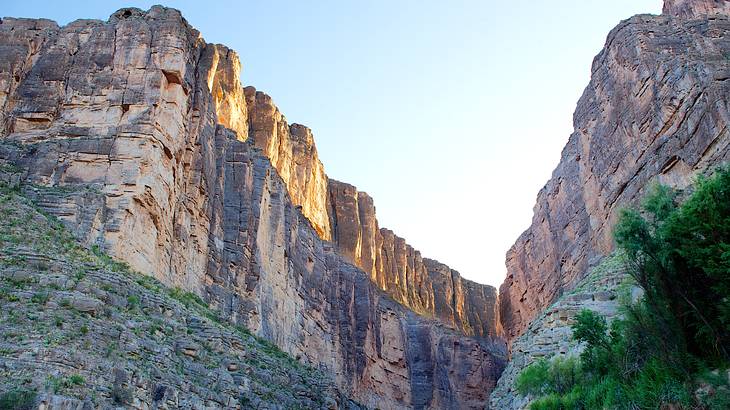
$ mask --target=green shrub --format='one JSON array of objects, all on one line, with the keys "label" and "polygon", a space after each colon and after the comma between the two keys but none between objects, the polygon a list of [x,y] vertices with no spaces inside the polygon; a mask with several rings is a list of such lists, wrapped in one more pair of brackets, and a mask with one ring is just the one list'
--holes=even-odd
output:
[{"label": "green shrub", "polygon": [[561,396],[555,393],[551,393],[538,399],[531,403],[530,410],[561,410]]},{"label": "green shrub", "polygon": [[608,346],[607,333],[607,324],[605,318],[592,311],[587,309],[582,309],[575,318],[575,322],[572,326],[573,336],[576,340],[586,342],[591,347],[604,346]]},{"label": "green shrub", "polygon": [[545,394],[551,389],[548,385],[548,378],[549,366],[548,361],[544,359],[540,359],[527,367],[518,375],[515,386],[518,392],[523,395],[540,395]]},{"label": "green shrub", "polygon": [[[604,318],[589,310],[580,311],[572,327],[574,339],[586,345],[579,362],[573,364],[569,359],[541,360],[527,367],[517,378],[516,387],[519,394],[536,396],[531,409],[624,409],[695,408],[730,409],[730,385],[723,370],[712,373],[705,369],[727,369],[730,365],[727,349],[730,344],[730,207],[730,168],[721,170],[712,179],[699,179],[693,192],[681,206],[677,201],[681,195],[666,187],[658,186],[646,197],[640,210],[623,210],[615,229],[618,251],[625,256],[629,274],[645,292],[641,301],[623,306],[623,317],[612,321],[610,328]],[[712,385],[694,394],[703,383]]]},{"label": "green shrub", "polygon": [[36,397],[37,396],[36,391],[20,389],[14,389],[0,394],[0,410],[30,410],[35,407]]},{"label": "green shrub", "polygon": [[561,394],[569,393],[580,380],[582,376],[581,364],[578,358],[574,357],[569,357],[565,358],[561,357],[557,357],[551,361],[551,363],[548,375],[548,381],[556,393]]},{"label": "green shrub", "polygon": [[36,294],[35,292],[31,298],[31,301],[36,304],[45,305],[49,299],[49,294],[46,292],[37,292]]},{"label": "green shrub", "polygon": [[62,376],[54,376],[52,375],[48,377],[46,384],[50,389],[53,393],[60,393],[69,388],[76,386],[83,386],[86,382],[84,377],[77,374],[75,374],[68,377]]},{"label": "green shrub", "polygon": [[678,195],[667,187],[658,186],[646,197],[641,210],[623,210],[615,230],[616,241],[619,247],[625,250],[631,265],[630,273],[645,292],[645,304],[658,319],[657,325],[668,327],[667,342],[671,350],[686,350],[697,357],[715,360],[730,361],[730,355],[726,347],[730,345],[730,247],[730,167],[718,171],[712,179],[699,179],[691,196],[680,207],[677,202]]},{"label": "green shrub", "polygon": [[131,295],[127,297],[127,307],[129,310],[133,310],[139,307],[140,305],[140,298],[135,295]]},{"label": "green shrub", "polygon": [[581,366],[577,357],[555,357],[551,360],[541,359],[530,365],[518,375],[516,382],[516,388],[519,393],[523,395],[531,395],[536,396],[548,394],[565,394],[570,392],[579,381],[581,377]]},{"label": "green shrub", "polygon": [[80,386],[85,384],[86,382],[84,377],[80,375],[76,374],[73,374],[75,375],[70,376],[68,380],[70,385],[75,385]]}]

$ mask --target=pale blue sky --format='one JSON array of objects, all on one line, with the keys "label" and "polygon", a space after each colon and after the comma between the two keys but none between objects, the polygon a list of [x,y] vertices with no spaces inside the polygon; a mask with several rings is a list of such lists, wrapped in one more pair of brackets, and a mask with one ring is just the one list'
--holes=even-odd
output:
[{"label": "pale blue sky", "polygon": [[[350,1],[193,1],[166,1],[165,5],[178,8],[209,42],[223,43],[239,52],[243,66],[242,81],[270,94],[290,122],[304,123],[313,129],[322,161],[330,177],[354,184],[374,197],[381,226],[392,229],[425,255],[448,264],[470,279],[498,286],[505,276],[505,253],[522,231],[529,226],[536,194],[548,179],[571,132],[573,109],[589,79],[592,58],[599,52],[609,31],[621,20],[639,13],[660,14],[662,0],[577,0],[427,1],[404,0]],[[3,3],[0,14],[18,17],[47,17],[64,24],[78,18],[106,18],[119,7],[134,6],[146,9],[155,1],[12,1]]]}]

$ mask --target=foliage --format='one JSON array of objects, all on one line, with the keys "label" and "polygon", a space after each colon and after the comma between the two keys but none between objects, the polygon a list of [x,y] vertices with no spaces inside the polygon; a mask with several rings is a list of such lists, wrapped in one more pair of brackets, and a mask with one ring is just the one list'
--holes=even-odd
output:
[{"label": "foliage", "polygon": [[86,382],[84,377],[77,374],[75,374],[68,377],[62,376],[48,376],[47,383],[48,388],[55,393],[60,393],[67,389],[71,388],[75,386],[83,386]]},{"label": "foliage", "polygon": [[666,344],[673,350],[686,350],[697,356],[725,360],[730,359],[726,346],[730,344],[730,246],[730,169],[719,170],[715,177],[709,179],[699,178],[695,191],[681,207],[676,205],[677,194],[667,187],[657,186],[643,203],[643,213],[637,210],[624,210],[615,231],[617,244],[626,251],[631,265],[630,273],[645,292],[646,305],[672,335]]},{"label": "foliage", "polygon": [[586,342],[590,346],[606,346],[607,344],[606,332],[607,326],[605,318],[590,310],[584,309],[576,317],[576,323],[572,326],[574,337],[575,339]]},{"label": "foliage", "polygon": [[0,394],[0,410],[28,410],[33,409],[36,401],[36,392],[31,390],[15,389]]},{"label": "foliage", "polygon": [[546,394],[550,391],[550,387],[547,382],[550,363],[545,359],[540,359],[523,369],[516,379],[515,386],[518,392],[523,395],[541,395]]},{"label": "foliage", "polygon": [[564,394],[568,393],[576,384],[581,374],[581,366],[577,357],[556,357],[552,360],[541,359],[526,368],[518,377],[516,383],[516,387],[519,392],[524,395]]},{"label": "foliage", "polygon": [[556,378],[555,374],[566,372],[558,360],[541,360],[526,368],[517,378],[517,392],[535,397],[530,409],[587,409],[600,408],[623,409],[692,408],[720,409],[730,408],[730,382],[726,376],[729,358],[727,349],[730,344],[730,168],[719,170],[713,178],[698,180],[691,195],[680,205],[681,194],[663,186],[656,186],[644,200],[641,208],[622,210],[614,232],[619,252],[625,254],[629,273],[644,292],[642,301],[624,306],[623,317],[608,325],[605,318],[589,310],[580,311],[572,328],[574,338],[586,346],[570,378]]}]

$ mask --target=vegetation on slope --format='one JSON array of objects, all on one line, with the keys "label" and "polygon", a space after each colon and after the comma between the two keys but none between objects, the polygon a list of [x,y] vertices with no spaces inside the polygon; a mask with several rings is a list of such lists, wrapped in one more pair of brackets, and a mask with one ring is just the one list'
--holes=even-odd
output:
[{"label": "vegetation on slope", "polygon": [[536,397],[530,409],[725,409],[730,408],[730,380],[728,348],[730,344],[730,168],[720,170],[710,179],[699,178],[692,194],[680,206],[678,193],[661,185],[646,197],[640,210],[631,209],[623,210],[614,232],[618,248],[627,255],[629,273],[645,293],[637,303],[627,303],[622,318],[614,320],[609,326],[604,318],[589,310],[581,311],[573,326],[573,337],[586,345],[580,357],[541,360],[527,367],[518,377],[516,387],[521,394]]},{"label": "vegetation on slope", "polygon": [[254,336],[247,330],[222,321],[197,295],[177,289],[169,289],[152,278],[134,272],[125,264],[112,259],[95,247],[87,249],[78,244],[60,222],[43,214],[17,190],[5,187],[0,190],[0,409],[36,408],[40,402],[66,408],[125,406],[149,408],[329,408],[339,397],[332,380],[320,371],[301,364],[269,342]]}]

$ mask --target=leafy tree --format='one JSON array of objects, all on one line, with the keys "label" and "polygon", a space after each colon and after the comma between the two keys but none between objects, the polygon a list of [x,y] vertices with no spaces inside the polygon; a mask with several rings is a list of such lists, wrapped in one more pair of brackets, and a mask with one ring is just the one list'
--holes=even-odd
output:
[{"label": "leafy tree", "polygon": [[631,265],[630,273],[645,292],[645,300],[666,334],[673,337],[668,342],[672,350],[686,350],[700,357],[730,359],[726,346],[730,343],[730,245],[730,169],[722,169],[711,179],[700,178],[695,186],[695,190],[682,206],[678,206],[677,193],[666,187],[658,186],[646,197],[641,210],[623,210],[615,230],[617,245],[626,251]]},{"label": "leafy tree", "polygon": [[[624,209],[614,230],[618,249],[627,255],[629,273],[645,293],[640,302],[624,306],[624,315],[609,326],[604,318],[589,310],[580,311],[572,328],[574,338],[586,344],[579,361],[567,359],[541,360],[526,368],[517,378],[518,393],[536,396],[530,409],[608,409],[704,408],[711,409],[727,408],[730,398],[730,381],[712,374],[725,375],[730,364],[730,253],[730,168],[719,169],[714,178],[699,178],[692,191],[678,192],[663,186],[654,187],[638,209]],[[700,380],[713,386],[713,394],[694,394]]]},{"label": "leafy tree", "polygon": [[583,309],[575,318],[576,322],[572,325],[573,337],[577,340],[582,341],[587,343],[589,347],[596,347],[600,346],[604,347],[608,347],[607,330],[607,325],[604,317],[588,309]]}]

